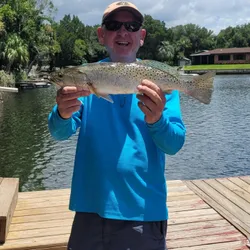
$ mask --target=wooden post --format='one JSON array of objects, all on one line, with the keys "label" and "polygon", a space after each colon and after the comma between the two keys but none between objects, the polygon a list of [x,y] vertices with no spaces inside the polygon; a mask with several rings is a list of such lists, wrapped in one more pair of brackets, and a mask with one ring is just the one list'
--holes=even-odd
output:
[{"label": "wooden post", "polygon": [[0,243],[4,243],[7,237],[8,232],[11,221],[16,205],[18,196],[19,180],[20,179],[14,178],[1,178],[0,176]]}]

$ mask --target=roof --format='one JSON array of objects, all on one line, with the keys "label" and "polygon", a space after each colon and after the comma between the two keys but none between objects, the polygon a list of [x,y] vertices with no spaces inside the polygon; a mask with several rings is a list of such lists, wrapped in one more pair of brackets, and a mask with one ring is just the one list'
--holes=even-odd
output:
[{"label": "roof", "polygon": [[191,56],[205,55],[210,55],[210,54],[209,50],[202,50],[198,52],[196,52],[190,55]]},{"label": "roof", "polygon": [[189,58],[183,57],[178,60],[182,61],[191,61]]},{"label": "roof", "polygon": [[189,56],[202,56],[207,55],[224,54],[235,54],[246,53],[250,53],[250,47],[245,47],[241,48],[220,48],[204,52],[198,53],[194,53]]}]

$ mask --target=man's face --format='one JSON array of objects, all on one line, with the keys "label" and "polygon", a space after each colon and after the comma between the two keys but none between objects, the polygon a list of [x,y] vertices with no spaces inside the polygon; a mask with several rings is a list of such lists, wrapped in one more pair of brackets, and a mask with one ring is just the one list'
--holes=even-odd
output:
[{"label": "man's face", "polygon": [[[146,33],[146,31],[140,28],[137,32],[131,32],[127,31],[123,24],[120,29],[116,31],[110,31],[106,29],[105,24],[103,27],[99,27],[97,33],[98,31],[98,37],[101,44],[105,46],[112,59],[118,61],[134,61],[136,57],[136,53],[141,45],[142,47]],[[111,20],[119,21],[120,22],[124,22],[137,21],[133,14],[127,11],[119,11],[113,15]]]}]

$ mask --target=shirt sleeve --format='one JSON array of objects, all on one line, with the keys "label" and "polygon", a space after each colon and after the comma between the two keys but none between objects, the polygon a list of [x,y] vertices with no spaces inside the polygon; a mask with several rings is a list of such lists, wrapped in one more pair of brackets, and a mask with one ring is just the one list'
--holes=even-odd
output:
[{"label": "shirt sleeve", "polygon": [[57,140],[64,140],[68,139],[71,135],[75,134],[78,128],[80,127],[84,103],[83,105],[83,99],[81,98],[80,100],[82,103],[81,107],[80,105],[80,110],[74,113],[73,114],[71,118],[67,119],[63,119],[60,115],[58,111],[57,105],[54,106],[51,112],[48,117],[48,125],[49,131],[53,138]]},{"label": "shirt sleeve", "polygon": [[167,154],[172,155],[176,154],[180,150],[184,144],[185,140],[186,129],[181,117],[181,113],[179,96],[179,92],[175,89],[171,94],[167,94],[166,97],[167,101],[162,116],[159,121],[153,124],[147,124],[149,130],[155,143],[161,150]]}]

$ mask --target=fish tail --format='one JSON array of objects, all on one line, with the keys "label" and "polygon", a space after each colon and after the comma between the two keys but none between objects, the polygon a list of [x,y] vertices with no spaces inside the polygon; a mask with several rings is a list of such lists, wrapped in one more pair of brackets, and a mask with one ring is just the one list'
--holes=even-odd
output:
[{"label": "fish tail", "polygon": [[209,104],[211,101],[213,90],[213,83],[216,73],[211,71],[210,72],[200,75],[194,77],[193,80],[194,87],[190,90],[189,88],[186,93],[196,99],[205,104]]}]

